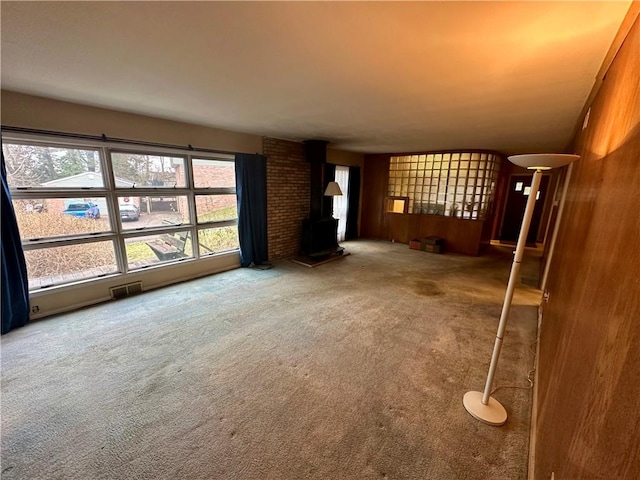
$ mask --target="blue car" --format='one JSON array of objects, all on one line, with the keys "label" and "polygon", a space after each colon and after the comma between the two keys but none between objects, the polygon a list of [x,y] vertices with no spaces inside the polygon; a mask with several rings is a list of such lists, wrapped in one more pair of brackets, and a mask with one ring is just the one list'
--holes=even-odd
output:
[{"label": "blue car", "polygon": [[100,212],[99,208],[95,203],[91,202],[80,202],[78,203],[73,203],[69,204],[62,214],[69,215],[81,218],[100,219]]}]

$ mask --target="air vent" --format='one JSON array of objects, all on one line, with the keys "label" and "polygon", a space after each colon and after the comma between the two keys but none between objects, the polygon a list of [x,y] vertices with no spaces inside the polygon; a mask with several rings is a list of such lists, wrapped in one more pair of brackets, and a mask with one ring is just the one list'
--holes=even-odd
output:
[{"label": "air vent", "polygon": [[142,283],[140,282],[136,282],[127,285],[128,295],[133,295],[137,294],[142,293]]},{"label": "air vent", "polygon": [[122,285],[110,288],[110,294],[113,299],[117,299],[137,294],[143,291],[142,285],[141,281],[128,284]]},{"label": "air vent", "polygon": [[126,286],[121,286],[119,287],[114,287],[110,288],[111,297],[115,299],[117,299],[125,297],[128,295]]}]

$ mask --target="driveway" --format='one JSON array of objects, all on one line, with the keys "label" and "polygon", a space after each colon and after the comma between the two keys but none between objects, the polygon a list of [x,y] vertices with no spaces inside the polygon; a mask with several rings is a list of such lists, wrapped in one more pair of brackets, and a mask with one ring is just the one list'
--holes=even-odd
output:
[{"label": "driveway", "polygon": [[137,222],[132,222],[128,221],[123,223],[125,229],[163,226],[165,221],[169,221],[175,223],[179,223],[183,222],[181,214],[174,212],[160,212],[148,214],[141,211],[139,219]]}]

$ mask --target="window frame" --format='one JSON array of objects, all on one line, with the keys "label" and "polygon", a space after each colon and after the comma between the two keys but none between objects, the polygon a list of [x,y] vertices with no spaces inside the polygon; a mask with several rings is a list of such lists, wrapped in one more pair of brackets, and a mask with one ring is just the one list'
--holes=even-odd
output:
[{"label": "window frame", "polygon": [[[235,165],[235,154],[196,152],[186,149],[149,146],[142,144],[90,140],[74,137],[41,135],[12,132],[2,134],[2,144],[18,144],[48,147],[97,150],[104,187],[16,187],[9,185],[12,200],[29,200],[55,198],[86,198],[89,191],[91,196],[104,197],[107,205],[110,231],[82,234],[74,234],[52,237],[21,238],[23,250],[28,251],[62,246],[111,241],[114,249],[116,273],[56,283],[45,288],[60,287],[101,280],[105,277],[123,276],[152,268],[162,268],[182,262],[197,262],[205,258],[239,252],[238,248],[213,253],[201,252],[199,246],[199,230],[238,225],[238,218],[219,221],[197,222],[195,201],[196,195],[236,195],[236,188],[194,188],[192,159],[226,161]],[[185,187],[116,187],[115,174],[112,163],[112,153],[129,153],[184,158]],[[189,221],[173,225],[151,226],[124,230],[119,213],[118,199],[125,196],[148,197],[186,196]],[[189,231],[193,256],[169,261],[160,261],[141,267],[129,267],[124,240],[152,235],[171,234],[185,230]],[[30,289],[30,293],[37,293],[46,287]]]}]

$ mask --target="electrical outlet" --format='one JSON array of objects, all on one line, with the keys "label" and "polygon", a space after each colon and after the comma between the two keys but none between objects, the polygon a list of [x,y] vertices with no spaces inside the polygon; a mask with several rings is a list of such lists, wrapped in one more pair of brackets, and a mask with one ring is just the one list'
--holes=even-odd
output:
[{"label": "electrical outlet", "polygon": [[549,301],[550,293],[548,290],[543,293],[543,297],[544,301],[548,303]]},{"label": "electrical outlet", "polygon": [[34,313],[38,313],[39,311],[39,306],[37,305],[33,305],[31,308],[31,312]]}]

